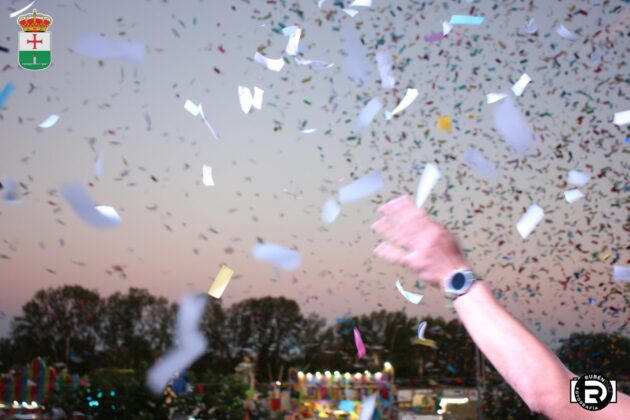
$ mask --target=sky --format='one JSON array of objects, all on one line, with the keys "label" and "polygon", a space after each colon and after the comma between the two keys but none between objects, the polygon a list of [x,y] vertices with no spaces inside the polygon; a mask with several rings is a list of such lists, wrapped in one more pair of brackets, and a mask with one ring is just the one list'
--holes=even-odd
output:
[{"label": "sky", "polygon": [[[629,288],[612,278],[613,265],[630,265],[628,127],[613,124],[613,114],[630,109],[628,71],[630,5],[623,1],[372,1],[372,8],[357,7],[354,18],[342,10],[352,2],[306,0],[56,1],[39,0],[33,8],[52,17],[51,35],[52,66],[32,72],[18,67],[18,24],[9,14],[29,4],[25,1],[3,2],[0,41],[0,88],[11,82],[16,89],[0,108],[0,179],[19,182],[20,204],[0,203],[0,335],[7,334],[11,319],[38,289],[76,283],[105,295],[137,286],[176,301],[188,291],[205,293],[223,263],[236,272],[221,300],[227,305],[250,297],[283,296],[297,300],[305,313],[315,312],[330,320],[380,309],[403,310],[414,317],[437,316],[452,318],[454,313],[439,291],[422,287],[413,273],[371,256],[380,239],[370,229],[379,205],[402,194],[414,194],[426,163],[435,163],[443,174],[424,207],[457,236],[470,264],[511,312],[551,346],[573,331],[618,332],[628,335]],[[60,194],[60,186],[70,181],[84,186],[96,203],[114,207],[123,220],[115,229],[101,231],[83,222]],[[371,196],[343,205],[340,216],[330,225],[321,220],[322,207],[340,188],[373,171],[379,171],[386,184]],[[287,272],[252,258],[251,248],[261,240],[299,251],[303,261],[295,272]],[[95,35],[138,44],[145,55],[137,61],[107,55],[87,41]],[[302,66],[284,51],[288,40],[280,28],[294,24],[302,28],[298,58],[334,64],[329,68]],[[510,131],[534,130],[532,154],[519,155],[495,127],[496,119]],[[515,224],[533,203],[544,209],[544,219],[525,240],[519,235]],[[590,173],[590,182],[579,188],[586,196],[571,204],[564,199],[570,169]],[[488,93],[504,93],[524,118],[520,126],[495,114],[504,102],[487,104]],[[244,113],[239,103],[238,86],[264,89],[263,107]],[[465,164],[466,152],[472,148],[482,154],[500,172],[495,180]],[[485,16],[481,25],[455,25],[443,39],[428,41],[425,36],[440,34],[452,15]],[[376,96],[384,105],[364,132],[357,131],[357,114]],[[395,87],[384,88],[375,58],[380,51],[392,58]],[[419,95],[408,108],[387,121],[383,112],[393,110],[410,87]],[[199,105],[221,139],[216,140],[202,121],[183,108],[187,99]],[[280,72],[272,72],[253,60],[255,52],[287,61]],[[394,289],[396,278],[410,291],[426,294],[419,306],[409,303]],[[532,80],[519,97],[510,88],[525,72]],[[202,165],[211,166],[215,186],[202,184]],[[50,129],[37,126],[53,113],[60,116]],[[452,131],[438,128],[437,120],[451,118]],[[555,30],[563,24],[575,39],[569,41]],[[104,174],[97,178],[94,166],[101,154]],[[529,19],[534,19],[537,32],[525,30]]]}]

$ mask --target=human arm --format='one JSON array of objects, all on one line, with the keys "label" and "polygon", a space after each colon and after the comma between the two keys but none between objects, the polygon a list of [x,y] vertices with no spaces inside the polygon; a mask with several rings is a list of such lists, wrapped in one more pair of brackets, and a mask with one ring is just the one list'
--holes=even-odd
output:
[{"label": "human arm", "polygon": [[[514,390],[518,393],[532,411],[539,412],[551,418],[604,418],[608,419],[627,418],[630,411],[630,398],[618,393],[618,403],[609,405],[600,412],[590,412],[569,401],[570,381],[574,376],[546,346],[497,302],[488,286],[483,282],[475,282],[466,294],[455,299],[454,306],[459,317],[475,343]],[[422,211],[417,209],[410,197],[406,196],[390,202],[379,209],[382,217],[371,227],[387,240],[374,249],[374,254],[385,259],[411,268],[426,282],[442,288],[450,273],[460,269],[470,269],[451,234]]]}]

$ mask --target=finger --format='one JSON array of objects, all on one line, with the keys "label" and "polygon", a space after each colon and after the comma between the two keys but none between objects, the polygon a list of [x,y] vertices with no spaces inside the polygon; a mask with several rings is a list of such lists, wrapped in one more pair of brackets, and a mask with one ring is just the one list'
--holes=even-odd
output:
[{"label": "finger", "polygon": [[401,208],[405,208],[414,207],[413,201],[409,195],[404,195],[390,201],[382,206],[378,208],[378,212],[383,215],[386,215],[397,212]]},{"label": "finger", "polygon": [[407,252],[404,250],[387,242],[383,242],[375,248],[373,252],[376,256],[395,263],[402,264],[407,256]]}]

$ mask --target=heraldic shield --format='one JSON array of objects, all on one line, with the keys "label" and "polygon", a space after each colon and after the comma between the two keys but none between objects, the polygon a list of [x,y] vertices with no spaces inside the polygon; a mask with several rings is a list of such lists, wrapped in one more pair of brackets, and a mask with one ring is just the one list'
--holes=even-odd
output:
[{"label": "heraldic shield", "polygon": [[23,68],[29,70],[42,70],[48,68],[51,63],[51,33],[47,31],[53,21],[51,17],[33,10],[32,13],[19,16],[17,20],[18,25],[23,29],[19,36],[19,65]]}]

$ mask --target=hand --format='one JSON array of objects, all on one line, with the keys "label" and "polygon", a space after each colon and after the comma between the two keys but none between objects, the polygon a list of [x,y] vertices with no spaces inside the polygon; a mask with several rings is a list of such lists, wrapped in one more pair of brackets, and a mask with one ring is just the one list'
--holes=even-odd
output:
[{"label": "hand", "polygon": [[378,210],[382,217],[372,225],[372,229],[386,239],[373,250],[374,255],[392,262],[406,266],[416,272],[423,281],[442,288],[449,275],[454,271],[460,269],[469,269],[453,235],[429,217],[423,210],[417,208],[411,197],[406,195],[393,200],[382,206]]}]

